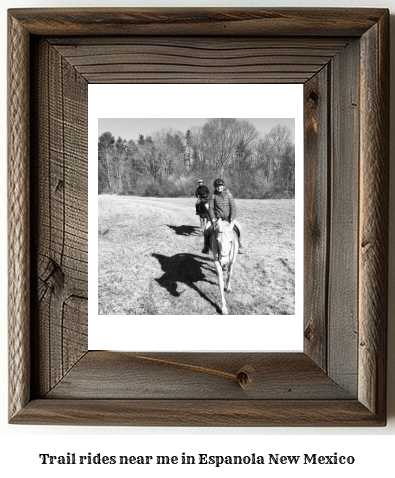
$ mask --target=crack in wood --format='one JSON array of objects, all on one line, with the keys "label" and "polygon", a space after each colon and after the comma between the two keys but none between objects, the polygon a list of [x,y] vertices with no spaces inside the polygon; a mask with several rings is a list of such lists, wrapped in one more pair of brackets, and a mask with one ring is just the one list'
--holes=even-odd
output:
[{"label": "crack in wood", "polygon": [[141,355],[135,355],[137,359],[155,362],[170,366],[178,367],[183,369],[201,373],[205,373],[221,377],[232,380],[237,382],[243,390],[247,389],[251,385],[252,381],[252,375],[254,371],[253,367],[248,365],[244,366],[235,373],[227,372],[222,370],[214,369],[202,366],[178,362]]}]

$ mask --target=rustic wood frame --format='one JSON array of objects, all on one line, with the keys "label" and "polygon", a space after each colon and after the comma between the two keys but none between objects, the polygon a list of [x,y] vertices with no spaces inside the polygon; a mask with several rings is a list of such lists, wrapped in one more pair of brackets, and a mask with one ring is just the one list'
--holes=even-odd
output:
[{"label": "rustic wood frame", "polygon": [[[389,123],[389,12],[383,9],[16,9],[9,12],[9,422],[27,424],[219,426],[381,426],[386,424],[386,351]],[[91,82],[238,82],[249,83],[292,82],[305,83],[305,347],[303,353],[197,353],[137,354],[87,350],[87,84]]]}]

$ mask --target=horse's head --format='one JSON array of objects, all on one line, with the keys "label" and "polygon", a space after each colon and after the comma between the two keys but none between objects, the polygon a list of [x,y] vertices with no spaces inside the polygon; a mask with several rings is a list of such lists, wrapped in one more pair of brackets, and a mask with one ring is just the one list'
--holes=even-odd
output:
[{"label": "horse's head", "polygon": [[198,205],[197,208],[198,214],[202,217],[206,217],[208,213],[208,210],[209,206],[206,200],[204,199],[202,199]]},{"label": "horse's head", "polygon": [[234,238],[234,223],[229,223],[225,221],[220,220],[217,222],[216,233],[216,239],[218,247],[218,260],[223,270],[225,270],[228,268],[231,256]]}]

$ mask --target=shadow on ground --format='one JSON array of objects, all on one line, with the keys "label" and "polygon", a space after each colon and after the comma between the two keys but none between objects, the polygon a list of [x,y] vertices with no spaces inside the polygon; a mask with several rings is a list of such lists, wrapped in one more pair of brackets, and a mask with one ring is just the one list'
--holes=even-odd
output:
[{"label": "shadow on ground", "polygon": [[201,233],[201,227],[186,225],[177,226],[171,225],[167,225],[170,229],[174,230],[177,235],[189,236],[193,234],[194,235],[198,233]]},{"label": "shadow on ground", "polygon": [[200,296],[214,307],[218,311],[220,311],[219,307],[195,284],[199,282],[205,282],[217,286],[217,282],[210,281],[206,277],[204,270],[212,270],[204,260],[198,255],[187,253],[181,253],[168,257],[161,254],[154,253],[151,255],[158,260],[162,268],[163,274],[159,279],[155,279],[159,285],[165,288],[169,293],[175,297],[179,297],[183,293],[177,290],[180,283],[184,284],[197,292]]}]

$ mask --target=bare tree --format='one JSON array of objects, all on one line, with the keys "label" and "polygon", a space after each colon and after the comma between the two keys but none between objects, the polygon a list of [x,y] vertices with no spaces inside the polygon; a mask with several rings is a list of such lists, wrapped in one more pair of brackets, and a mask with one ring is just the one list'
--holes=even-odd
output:
[{"label": "bare tree", "polygon": [[231,118],[221,119],[211,119],[204,125],[202,133],[202,139],[203,153],[210,163],[212,168],[217,174],[222,176],[228,168],[232,167],[236,159],[237,146],[242,140],[248,148],[258,139],[258,133],[253,125],[246,120],[239,120]]},{"label": "bare tree", "polygon": [[281,159],[289,144],[291,144],[291,132],[287,126],[279,124],[273,128],[270,131],[259,144],[257,149],[259,160],[259,162],[266,174],[269,184],[271,184],[275,182],[277,172],[280,170]]},{"label": "bare tree", "polygon": [[114,136],[110,132],[106,132],[99,136],[98,147],[98,185],[99,193],[108,190],[112,191],[112,184],[111,165],[112,161],[113,151],[115,140]]},{"label": "bare tree", "polygon": [[203,127],[191,127],[185,132],[164,128],[147,136],[140,134],[136,143],[119,138],[115,141],[111,133],[107,132],[99,137],[99,193],[108,191],[119,194],[133,194],[167,196],[189,194],[196,184],[197,175],[209,183],[217,177],[222,177],[227,181],[236,197],[250,198],[257,197],[291,197],[295,191],[295,150],[289,128],[280,123],[261,139],[255,126],[247,119],[215,118],[207,120]]}]

